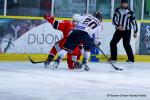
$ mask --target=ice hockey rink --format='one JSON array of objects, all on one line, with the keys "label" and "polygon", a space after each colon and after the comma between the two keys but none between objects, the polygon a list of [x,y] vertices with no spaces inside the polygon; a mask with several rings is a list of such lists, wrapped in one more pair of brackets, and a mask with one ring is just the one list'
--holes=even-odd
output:
[{"label": "ice hockey rink", "polygon": [[124,69],[123,71],[115,71],[109,63],[90,63],[88,64],[91,70],[87,72],[86,71],[72,70],[68,70],[66,66],[67,66],[65,62],[61,63],[58,69],[54,70],[53,70],[49,68],[45,69],[43,65],[44,64],[33,64],[29,62],[0,62],[0,100],[150,100],[150,63],[137,63],[131,64],[121,63],[117,63],[115,64],[116,66]]}]

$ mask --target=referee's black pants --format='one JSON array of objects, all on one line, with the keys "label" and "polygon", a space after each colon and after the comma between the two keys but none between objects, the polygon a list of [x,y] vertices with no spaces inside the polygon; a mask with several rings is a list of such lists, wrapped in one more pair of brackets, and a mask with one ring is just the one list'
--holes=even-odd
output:
[{"label": "referee's black pants", "polygon": [[131,34],[131,30],[127,30],[123,31],[116,30],[116,32],[115,32],[113,37],[110,43],[111,58],[111,60],[117,60],[117,43],[119,42],[122,37],[123,41],[123,45],[127,54],[128,58],[128,60],[132,61],[133,63],[134,61],[134,57],[132,49],[130,44]]}]

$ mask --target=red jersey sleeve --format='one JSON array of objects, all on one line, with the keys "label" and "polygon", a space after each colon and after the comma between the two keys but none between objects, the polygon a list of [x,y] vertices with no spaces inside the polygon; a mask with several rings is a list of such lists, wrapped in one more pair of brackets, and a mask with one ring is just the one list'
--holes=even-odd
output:
[{"label": "red jersey sleeve", "polygon": [[61,22],[57,21],[56,19],[53,24],[53,28],[54,28],[63,32],[64,34],[65,28],[67,25],[67,23],[63,21]]},{"label": "red jersey sleeve", "polygon": [[74,23],[72,23],[72,22],[67,20],[61,21],[60,22],[56,20],[51,20],[53,19],[49,20],[48,20],[52,25],[54,29],[55,29],[59,30],[63,32],[63,36],[66,37],[68,37],[69,32],[74,28]]},{"label": "red jersey sleeve", "polygon": [[60,22],[54,19],[55,18],[50,18],[45,20],[49,21],[48,22],[52,24],[53,28],[61,31],[64,32],[65,29],[64,28],[66,25],[66,23],[62,22]]},{"label": "red jersey sleeve", "polygon": [[53,19],[47,19],[47,21],[53,25],[53,24],[55,20]]}]

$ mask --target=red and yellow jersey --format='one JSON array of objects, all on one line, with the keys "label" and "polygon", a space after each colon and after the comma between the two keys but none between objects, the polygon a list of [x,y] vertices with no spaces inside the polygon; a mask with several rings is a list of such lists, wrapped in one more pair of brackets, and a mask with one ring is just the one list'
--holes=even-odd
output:
[{"label": "red and yellow jersey", "polygon": [[46,20],[48,21],[48,22],[52,24],[53,28],[54,28],[63,32],[63,38],[67,38],[69,34],[69,33],[73,28],[74,30],[75,24],[71,21],[67,20],[61,21],[60,22],[56,20],[52,17]]},{"label": "red and yellow jersey", "polygon": [[45,18],[48,22],[52,24],[53,28],[59,30],[63,32],[63,38],[59,41],[60,47],[64,47],[62,46],[64,45],[69,34],[74,28],[75,27],[75,23],[73,23],[73,22],[68,20],[60,21],[60,22],[54,19],[54,17],[47,17],[49,18]]}]

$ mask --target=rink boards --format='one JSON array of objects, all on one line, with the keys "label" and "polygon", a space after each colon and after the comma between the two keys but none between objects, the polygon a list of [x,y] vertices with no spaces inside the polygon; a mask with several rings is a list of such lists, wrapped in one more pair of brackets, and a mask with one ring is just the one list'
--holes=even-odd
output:
[{"label": "rink boards", "polygon": [[[28,61],[28,56],[30,56],[35,60],[45,60],[47,56],[46,52],[45,54],[40,54],[38,53],[39,54],[34,53],[36,54],[28,54],[30,53],[25,54],[19,53],[21,54],[17,54],[5,53],[7,54],[0,53],[0,61]],[[4,18],[9,19],[33,19],[31,20],[38,19],[36,20],[40,19],[39,20],[43,19],[42,17],[38,17],[24,16],[0,16],[1,19],[6,19]],[[138,62],[150,62],[150,56],[148,55],[135,55],[135,61]],[[122,53],[125,52],[122,46],[122,42],[121,44],[120,42],[121,45],[117,46],[120,48],[117,48],[122,50],[118,50],[119,52],[118,61],[125,61],[127,58],[127,56]],[[101,46],[105,53],[106,54],[107,54],[111,51],[108,49],[104,49],[109,47],[109,42],[108,41],[103,42],[102,40],[102,44]],[[139,41],[135,41],[135,40],[130,44],[133,46],[135,46],[133,51],[136,53],[134,54],[139,54],[136,52],[140,51],[139,50],[138,51],[139,47],[143,47],[138,45]],[[100,59],[100,62],[105,62],[106,60],[103,55],[91,55],[93,56],[97,56],[95,57]],[[150,23],[150,20],[144,20],[142,21],[138,21],[138,23]],[[65,20],[69,18],[67,18],[55,18],[58,20]],[[109,22],[110,24],[111,20],[104,20],[104,22],[108,22]],[[104,29],[104,33],[108,36],[107,33],[107,31],[106,33]],[[105,28],[108,29],[107,27]],[[32,45],[31,47],[33,48]],[[37,49],[36,46],[35,48]],[[26,49],[29,50],[31,49]],[[107,23],[103,23],[105,24]],[[107,26],[109,25],[105,25]],[[108,42],[107,44],[106,42],[107,42]],[[109,58],[109,55],[108,56]],[[82,60],[82,57],[81,58]]]},{"label": "rink boards", "polygon": [[[0,61],[28,61],[28,56],[32,57],[33,59],[38,61],[43,60],[45,60],[48,54],[0,54]],[[150,62],[150,56],[148,55],[135,55],[135,61],[138,62]],[[98,58],[100,62],[105,62],[106,60],[104,56],[102,55],[90,55],[92,56],[96,56],[96,58]],[[118,57],[118,61],[122,61],[120,62],[125,61],[127,60],[127,56],[125,55],[119,55]],[[82,55],[80,60],[84,57]],[[55,58],[56,60],[57,55]],[[108,57],[110,57],[109,54]]]}]

